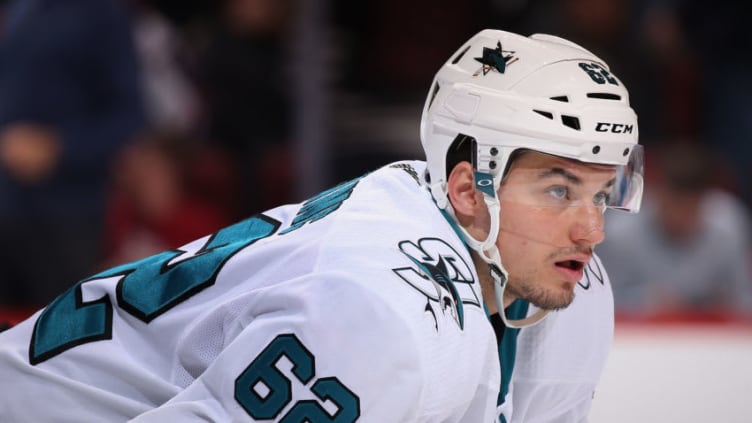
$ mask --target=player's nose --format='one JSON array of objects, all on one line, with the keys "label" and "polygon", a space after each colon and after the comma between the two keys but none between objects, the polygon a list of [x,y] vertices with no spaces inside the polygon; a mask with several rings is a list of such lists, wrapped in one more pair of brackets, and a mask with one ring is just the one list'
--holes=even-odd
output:
[{"label": "player's nose", "polygon": [[586,246],[591,248],[600,243],[605,239],[604,222],[604,215],[601,209],[594,205],[585,205],[587,206],[576,207],[574,220],[570,229],[570,238],[575,244]]}]

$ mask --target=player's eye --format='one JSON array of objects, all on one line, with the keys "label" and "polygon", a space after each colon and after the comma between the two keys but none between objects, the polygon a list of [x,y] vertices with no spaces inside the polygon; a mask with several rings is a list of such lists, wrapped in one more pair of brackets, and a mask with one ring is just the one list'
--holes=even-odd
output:
[{"label": "player's eye", "polygon": [[555,185],[547,188],[546,193],[552,197],[557,200],[564,200],[568,199],[569,193],[569,188],[563,185]]},{"label": "player's eye", "polygon": [[601,191],[594,196],[593,199],[594,204],[598,206],[605,207],[609,204],[611,195],[610,192],[607,192]]}]

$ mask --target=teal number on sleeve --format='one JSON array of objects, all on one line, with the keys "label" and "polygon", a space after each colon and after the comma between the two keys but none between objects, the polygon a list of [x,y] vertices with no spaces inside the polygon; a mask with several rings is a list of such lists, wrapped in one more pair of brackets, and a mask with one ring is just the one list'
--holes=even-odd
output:
[{"label": "teal number on sleeve", "polygon": [[311,391],[322,401],[330,400],[338,407],[338,411],[332,416],[316,401],[312,400],[304,400],[297,402],[294,406],[279,423],[302,423],[306,422],[339,423],[347,423],[354,422],[359,416],[359,398],[348,389],[336,378],[321,378],[312,386]]},{"label": "teal number on sleeve", "polygon": [[[82,284],[97,279],[120,276],[117,287],[118,306],[128,313],[147,323],[173,307],[213,284],[218,273],[227,260],[240,250],[258,240],[271,235],[279,229],[280,222],[264,215],[258,215],[221,230],[215,234],[197,251],[188,257],[185,251],[168,251],[134,262],[110,269],[78,283],[55,300],[41,313],[35,324],[29,350],[30,363],[37,364],[78,345],[112,338],[112,300],[106,294],[95,300],[84,302],[82,298]],[[325,191],[305,202],[289,227],[279,233],[288,233],[326,216],[338,208],[351,194],[359,179],[355,179]]]},{"label": "teal number on sleeve", "polygon": [[[311,381],[315,374],[315,358],[294,334],[284,334],[276,337],[253,361],[235,381],[235,399],[252,418],[259,420],[275,420],[293,399],[291,382],[277,366],[279,360],[285,356],[293,365],[291,372],[299,382],[305,385]],[[280,423],[326,422],[349,423],[356,421],[360,414],[359,399],[336,378],[320,378],[312,385],[311,390],[322,401],[329,400],[339,408],[332,416],[316,400],[300,400],[281,418]]]},{"label": "teal number on sleeve", "polygon": [[277,361],[284,356],[293,363],[292,371],[296,378],[306,384],[314,375],[314,357],[293,334],[284,334],[276,337],[256,358],[236,380],[235,385],[235,398],[252,418],[262,420],[274,419],[292,399],[292,391],[290,379],[284,376],[276,365]]},{"label": "teal number on sleeve", "polygon": [[258,215],[216,232],[194,255],[182,260],[170,262],[185,253],[181,251],[169,251],[105,271],[78,283],[55,300],[41,313],[35,324],[29,351],[30,364],[37,364],[75,346],[112,337],[112,306],[107,294],[94,301],[83,303],[81,285],[92,280],[123,275],[117,286],[119,306],[127,312],[147,323],[162,313],[213,284],[223,264],[237,252],[256,241],[274,233],[281,223],[264,215]]},{"label": "teal number on sleeve", "polygon": [[240,222],[219,231],[198,251],[192,257],[172,263],[172,260],[183,254],[183,251],[172,251],[156,255],[131,265],[126,265],[101,273],[97,277],[107,277],[122,273],[127,275],[119,282],[117,290],[119,306],[144,322],[148,322],[196,293],[213,284],[220,269],[231,256],[255,241],[273,234],[280,223],[265,216],[261,215]]},{"label": "teal number on sleeve", "polygon": [[94,301],[83,304],[81,299],[80,282],[55,299],[40,315],[35,324],[29,350],[29,362],[34,365],[46,360],[68,349],[81,344],[111,338],[112,320],[112,306],[106,295]]}]

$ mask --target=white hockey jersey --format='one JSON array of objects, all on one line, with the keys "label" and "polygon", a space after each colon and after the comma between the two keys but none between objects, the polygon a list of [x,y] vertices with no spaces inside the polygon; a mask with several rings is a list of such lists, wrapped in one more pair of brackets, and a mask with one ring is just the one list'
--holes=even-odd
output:
[{"label": "white hockey jersey", "polygon": [[302,204],[283,206],[250,218],[179,248],[108,270],[77,283],[44,309],[0,336],[0,421],[6,422],[194,422],[433,422],[495,422],[500,379],[500,367],[495,336],[484,310],[479,284],[469,253],[419,180],[425,165],[421,162],[400,162],[327,191]]},{"label": "white hockey jersey", "polygon": [[[593,257],[585,270],[583,278],[575,288],[575,298],[572,304],[564,310],[552,312],[538,324],[520,331],[517,341],[516,360],[511,378],[510,395],[502,406],[510,423],[586,423],[596,392],[596,388],[612,345],[614,328],[614,304],[612,288],[607,273],[598,257]],[[530,306],[529,314],[535,312],[534,306]]]}]

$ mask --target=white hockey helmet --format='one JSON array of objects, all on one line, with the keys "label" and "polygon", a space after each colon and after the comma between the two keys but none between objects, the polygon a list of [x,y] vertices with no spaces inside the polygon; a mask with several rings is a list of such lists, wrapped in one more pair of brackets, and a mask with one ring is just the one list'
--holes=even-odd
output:
[{"label": "white hockey helmet", "polygon": [[621,195],[612,196],[610,206],[635,212],[639,210],[642,186],[642,150],[638,144],[638,128],[636,115],[630,106],[627,90],[601,59],[574,43],[552,35],[538,34],[527,37],[499,30],[484,30],[474,36],[445,63],[436,75],[423,110],[421,125],[421,140],[426,156],[433,195],[441,208],[446,206],[447,152],[459,134],[475,139],[474,164],[478,171],[493,175],[496,190],[512,152],[518,149],[528,149],[588,163],[629,166],[627,176],[632,177],[622,189]]},{"label": "white hockey helmet", "polygon": [[466,231],[462,230],[466,242],[491,264],[499,266],[506,280],[506,272],[501,264],[495,244],[499,222],[497,193],[513,152],[520,149],[531,150],[588,163],[614,165],[617,170],[617,179],[606,206],[634,212],[639,210],[643,188],[643,155],[638,140],[637,116],[629,104],[628,92],[620,80],[611,73],[606,63],[577,44],[552,35],[536,34],[529,37],[498,30],[483,30],[466,42],[440,69],[435,77],[423,110],[421,124],[421,139],[426,158],[431,192],[438,206],[454,215],[447,197],[447,157],[457,141],[470,141],[472,148],[470,160],[476,169],[476,185],[483,194],[491,215],[491,230],[486,240],[475,240]]}]

